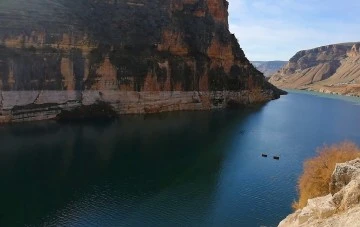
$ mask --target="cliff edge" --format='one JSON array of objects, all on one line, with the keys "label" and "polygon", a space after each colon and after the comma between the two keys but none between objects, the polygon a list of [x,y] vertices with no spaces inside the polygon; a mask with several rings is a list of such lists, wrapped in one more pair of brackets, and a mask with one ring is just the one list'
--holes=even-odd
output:
[{"label": "cliff edge", "polygon": [[330,226],[337,227],[359,227],[360,225],[360,158],[352,161],[340,164],[337,164],[332,176],[329,187],[331,194],[321,197],[308,200],[307,206],[290,215],[279,224],[279,227],[326,227]]},{"label": "cliff edge", "polygon": [[38,0],[14,0],[0,2],[0,122],[27,121],[58,118],[62,116],[76,116],[82,113],[105,113],[109,115],[140,113],[150,113],[179,110],[204,110],[271,100],[279,97],[283,92],[264,80],[264,76],[247,60],[234,35],[229,32],[228,17],[228,2],[224,0],[56,0],[49,1]]}]

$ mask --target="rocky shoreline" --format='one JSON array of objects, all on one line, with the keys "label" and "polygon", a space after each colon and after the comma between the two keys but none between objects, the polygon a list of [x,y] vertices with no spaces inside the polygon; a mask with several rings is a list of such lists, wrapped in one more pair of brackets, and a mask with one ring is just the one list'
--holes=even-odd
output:
[{"label": "rocky shoreline", "polygon": [[360,158],[346,163],[337,164],[331,178],[331,181],[329,185],[330,194],[329,195],[308,200],[307,206],[302,209],[298,210],[280,222],[279,227],[323,227],[334,226],[359,227],[360,223],[359,219],[360,215]]},{"label": "rocky shoreline", "polygon": [[263,103],[280,96],[272,90],[245,90],[237,92],[226,91],[206,92],[185,92],[181,91],[161,92],[146,92],[98,90],[95,91],[0,91],[2,108],[0,118],[0,123],[20,122],[31,121],[55,119],[61,119],[66,112],[66,118],[72,118],[77,119],[82,117],[80,112],[87,116],[101,117],[116,116],[123,114],[143,114],[174,111],[189,110],[208,110],[225,108],[256,103]]},{"label": "rocky shoreline", "polygon": [[309,88],[303,89],[301,90],[316,92],[327,94],[344,96],[353,97],[360,97],[360,88],[356,87],[352,90],[351,91],[350,87],[322,87],[324,88],[319,88],[317,89],[313,88]]}]

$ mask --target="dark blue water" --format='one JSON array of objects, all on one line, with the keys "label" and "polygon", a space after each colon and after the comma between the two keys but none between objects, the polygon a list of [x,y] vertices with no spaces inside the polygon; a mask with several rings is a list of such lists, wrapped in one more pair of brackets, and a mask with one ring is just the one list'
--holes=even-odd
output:
[{"label": "dark blue water", "polygon": [[[48,122],[0,126],[0,226],[206,226],[276,226],[278,222],[291,212],[291,204],[296,198],[296,180],[301,172],[303,160],[315,155],[315,148],[349,139],[360,144],[360,105],[356,102],[298,93],[291,93],[279,99],[262,106],[241,110],[226,110],[211,112],[190,112],[172,113],[144,116],[124,116],[115,121],[99,121],[71,124]],[[279,161],[261,157],[261,153],[281,156]]]}]

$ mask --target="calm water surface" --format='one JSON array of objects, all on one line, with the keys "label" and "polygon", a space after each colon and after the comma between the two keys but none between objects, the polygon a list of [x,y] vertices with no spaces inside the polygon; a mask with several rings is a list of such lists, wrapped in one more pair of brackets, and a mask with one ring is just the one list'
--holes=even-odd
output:
[{"label": "calm water surface", "polygon": [[[4,126],[0,126],[0,226],[192,226],[276,226],[278,222],[291,212],[291,203],[296,197],[296,180],[301,172],[303,160],[315,155],[315,149],[324,144],[336,143],[347,139],[360,143],[360,102],[296,93],[290,94],[260,107],[243,110],[227,110],[211,112],[193,112],[171,113],[146,116],[125,116],[113,122],[98,121],[89,123],[65,124],[46,122]],[[279,161],[261,157],[261,153],[282,156]]]}]

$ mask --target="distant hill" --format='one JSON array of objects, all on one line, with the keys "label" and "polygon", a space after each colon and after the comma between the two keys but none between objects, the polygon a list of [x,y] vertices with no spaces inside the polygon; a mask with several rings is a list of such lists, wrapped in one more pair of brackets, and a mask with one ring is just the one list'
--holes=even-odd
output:
[{"label": "distant hill", "polygon": [[271,83],[282,88],[308,90],[334,94],[354,96],[360,96],[360,42],[347,43],[335,44],[319,47],[313,49],[300,51],[293,56],[287,65],[283,67],[280,71],[272,76],[269,80]]},{"label": "distant hill", "polygon": [[275,73],[284,66],[287,62],[288,61],[252,61],[251,63],[260,71],[267,77],[268,77]]}]

